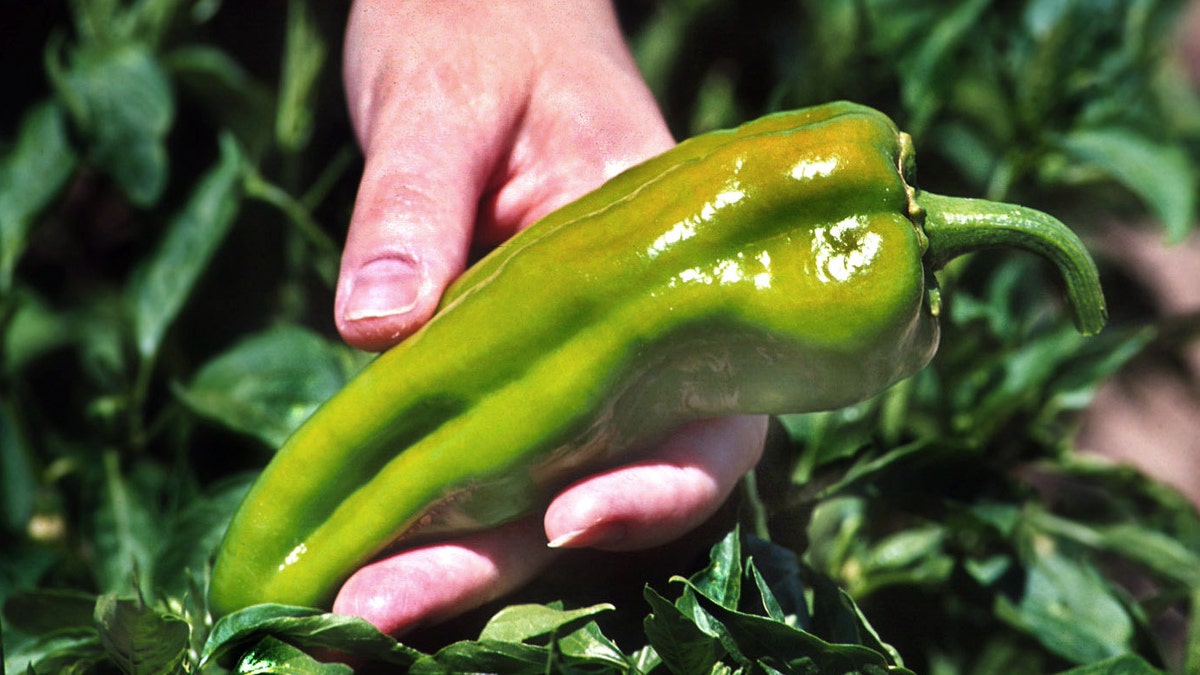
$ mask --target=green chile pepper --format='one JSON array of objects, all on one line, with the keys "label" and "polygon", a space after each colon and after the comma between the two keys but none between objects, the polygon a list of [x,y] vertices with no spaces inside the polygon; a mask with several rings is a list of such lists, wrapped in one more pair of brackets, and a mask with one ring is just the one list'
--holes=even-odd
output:
[{"label": "green chile pepper", "polygon": [[931,195],[912,188],[912,141],[880,112],[842,101],[768,116],[730,130],[703,134],[619,175],[595,191],[543,218],[472,267],[448,290],[435,317],[422,330],[376,359],[294,433],[253,486],[228,529],[212,574],[211,606],[218,615],[260,602],[322,606],[352,571],[389,547],[497,525],[531,512],[563,485],[690,420],[739,413],[789,413],[837,408],[868,398],[926,365],[938,345],[937,300],[932,273],[955,255],[991,246],[1016,246],[1043,254],[1060,269],[1079,329],[1094,334],[1106,319],[1096,268],[1078,239],[1054,218],[1022,207]]}]

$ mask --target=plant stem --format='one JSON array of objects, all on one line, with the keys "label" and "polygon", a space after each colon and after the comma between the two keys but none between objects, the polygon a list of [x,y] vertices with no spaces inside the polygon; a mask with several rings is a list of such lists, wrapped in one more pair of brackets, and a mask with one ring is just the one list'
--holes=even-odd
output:
[{"label": "plant stem", "polygon": [[336,269],[334,265],[323,261],[336,261],[339,251],[337,245],[329,238],[312,217],[307,208],[298,200],[281,188],[271,183],[255,172],[248,172],[245,182],[246,196],[263,201],[279,209],[296,228],[306,241],[315,248],[318,255],[316,267],[321,279],[331,287],[336,284]]}]

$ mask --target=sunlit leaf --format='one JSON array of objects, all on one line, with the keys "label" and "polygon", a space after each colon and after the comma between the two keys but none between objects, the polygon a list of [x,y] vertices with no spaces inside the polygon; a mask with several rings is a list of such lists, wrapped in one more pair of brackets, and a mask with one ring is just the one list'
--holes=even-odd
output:
[{"label": "sunlit leaf", "polygon": [[714,601],[726,607],[736,608],[741,600],[742,571],[741,532],[735,529],[729,533],[711,549],[708,566],[694,575],[689,580],[691,586]]},{"label": "sunlit leaf", "polygon": [[583,626],[557,639],[555,643],[558,650],[566,659],[576,663],[590,663],[600,665],[606,664],[622,672],[629,667],[630,661],[618,645],[604,634],[595,621],[590,621]]},{"label": "sunlit leaf", "polygon": [[554,632],[591,619],[596,614],[614,609],[612,605],[606,604],[572,610],[563,610],[535,604],[508,606],[491,618],[480,634],[480,639],[510,642],[522,642]]},{"label": "sunlit leaf", "polygon": [[353,673],[354,669],[345,664],[335,663],[322,663],[301,650],[268,635],[246,651],[232,671],[239,675],[342,675]]}]

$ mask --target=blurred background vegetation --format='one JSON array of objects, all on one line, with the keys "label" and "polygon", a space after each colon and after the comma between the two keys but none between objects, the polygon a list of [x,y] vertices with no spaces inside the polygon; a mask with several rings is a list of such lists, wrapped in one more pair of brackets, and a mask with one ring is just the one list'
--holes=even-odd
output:
[{"label": "blurred background vegetation", "polygon": [[[1102,386],[1151,371],[1184,391],[1177,419],[1194,421],[1197,306],[1179,308],[1128,259],[1133,240],[1149,261],[1193,251],[1200,166],[1200,65],[1185,60],[1188,5],[1178,0],[756,0],[630,0],[617,3],[631,46],[677,137],[735,124],[770,111],[847,98],[880,108],[914,136],[924,189],[1024,203],[1057,214],[1093,246],[1104,275],[1113,321],[1104,335],[1085,341],[1067,326],[1049,270],[1025,256],[975,256],[953,266],[940,279],[951,299],[941,352],[928,370],[874,400],[845,410],[779,419],[771,453],[737,509],[746,530],[800,555],[799,580],[840,585],[917,673],[1044,673],[1136,653],[1148,669],[1200,670],[1200,631],[1187,618],[1200,598],[1200,525],[1185,476],[1170,476],[1181,493],[1130,469],[1078,453],[1078,434]],[[370,357],[338,342],[330,320],[337,261],[361,166],[341,98],[339,59],[347,2],[192,0],[77,0],[0,6],[0,92],[0,308],[0,576],[5,662],[13,671],[142,672],[120,659],[132,648],[115,640],[96,599],[141,597],[163,626],[185,625],[183,667],[195,668],[208,628],[202,594],[208,560],[241,493],[284,436]],[[1182,467],[1196,444],[1160,448],[1157,437],[1105,433],[1095,443],[1119,456],[1170,456]],[[639,635],[648,607],[619,604],[613,633]],[[655,575],[690,574],[701,563],[687,556],[654,565]]]}]

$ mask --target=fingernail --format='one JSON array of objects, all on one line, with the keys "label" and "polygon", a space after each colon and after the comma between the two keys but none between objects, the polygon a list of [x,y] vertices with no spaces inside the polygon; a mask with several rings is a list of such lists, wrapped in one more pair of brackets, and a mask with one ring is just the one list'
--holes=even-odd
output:
[{"label": "fingernail", "polygon": [[350,291],[343,316],[348,321],[386,317],[404,313],[416,306],[422,279],[420,273],[411,261],[403,258],[382,258],[370,262],[358,270],[351,282]]},{"label": "fingernail", "polygon": [[548,548],[601,548],[614,545],[626,538],[626,528],[623,524],[611,522],[602,522],[561,535],[548,542]]}]

